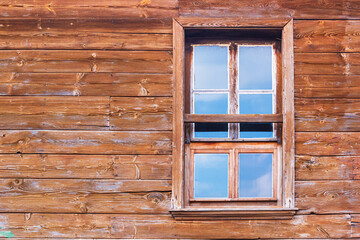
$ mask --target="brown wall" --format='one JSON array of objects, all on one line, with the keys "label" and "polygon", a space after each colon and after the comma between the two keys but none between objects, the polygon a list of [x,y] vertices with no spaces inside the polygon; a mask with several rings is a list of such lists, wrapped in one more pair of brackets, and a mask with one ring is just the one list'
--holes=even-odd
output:
[{"label": "brown wall", "polygon": [[[3,229],[13,232],[16,238],[245,238],[312,238],[338,239],[360,238],[360,52],[360,0],[195,0],[141,0],[82,0],[3,0],[0,6],[0,126],[0,225]],[[176,16],[258,18],[294,17],[296,148],[296,205],[300,210],[293,220],[275,220],[187,222],[174,221],[168,213],[171,195],[172,93],[172,17]]]}]

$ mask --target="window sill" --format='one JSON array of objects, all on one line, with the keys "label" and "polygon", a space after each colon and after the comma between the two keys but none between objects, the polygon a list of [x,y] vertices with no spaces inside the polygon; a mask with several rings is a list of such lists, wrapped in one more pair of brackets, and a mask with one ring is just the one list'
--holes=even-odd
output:
[{"label": "window sill", "polygon": [[298,209],[294,208],[266,208],[228,209],[210,209],[206,208],[200,209],[188,209],[184,209],[174,210],[170,210],[171,214],[175,220],[265,220],[267,219],[271,220],[292,219]]}]

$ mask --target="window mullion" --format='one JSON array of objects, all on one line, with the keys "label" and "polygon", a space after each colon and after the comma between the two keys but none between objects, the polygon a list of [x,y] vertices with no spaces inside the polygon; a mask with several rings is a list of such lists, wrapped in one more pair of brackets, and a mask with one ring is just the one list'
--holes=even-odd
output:
[{"label": "window mullion", "polygon": [[[229,90],[229,103],[230,109],[229,113],[232,114],[237,114],[238,112],[237,81],[237,60],[236,62],[237,56],[237,50],[236,46],[233,42],[230,44],[229,51],[229,79],[230,83]],[[239,124],[237,123],[231,123],[230,125],[229,123],[230,129],[230,139],[236,139],[238,138],[238,134]]]},{"label": "window mullion", "polygon": [[234,163],[234,173],[235,171],[234,179],[235,193],[235,198],[239,198],[239,184],[240,186],[239,177],[239,150],[237,149],[233,149],[233,160],[232,160]]},{"label": "window mullion", "polygon": [[238,198],[238,184],[237,175],[238,175],[236,159],[235,149],[231,149],[229,152],[229,193],[229,198],[232,199]]}]

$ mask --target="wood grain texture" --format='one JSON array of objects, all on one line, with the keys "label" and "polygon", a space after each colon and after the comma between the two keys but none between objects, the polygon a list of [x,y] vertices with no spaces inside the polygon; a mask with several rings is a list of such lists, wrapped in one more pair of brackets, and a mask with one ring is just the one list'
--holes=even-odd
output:
[{"label": "wood grain texture", "polygon": [[[4,213],[0,215],[0,225],[4,231],[12,231],[16,237],[20,238],[25,237],[36,238],[52,236],[59,238],[123,238],[127,239],[138,238],[178,238],[210,238],[214,239],[233,238],[241,238],[245,239],[260,238],[307,238],[314,239],[319,238],[323,239],[338,238],[342,239],[351,237],[351,219],[349,214],[321,216],[307,215],[301,215],[297,216],[292,220],[282,220],[274,221],[270,220],[242,221],[206,221],[202,222],[196,221],[175,221],[170,216],[152,215],[140,215],[136,216],[131,214],[124,215],[116,214],[42,214]],[[353,219],[354,224],[357,219]],[[190,232],[189,229],[195,229]]]},{"label": "wood grain texture", "polygon": [[[61,0],[5,0],[0,6],[0,95],[9,95],[0,98],[0,129],[14,129],[0,132],[0,231],[12,231],[17,239],[65,239],[151,238],[164,239],[198,238],[217,239],[360,239],[359,189],[360,159],[358,116],[360,93],[360,19],[359,0],[293,0],[222,1],[216,0],[106,0],[102,1],[88,0],[81,1]],[[289,20],[294,17],[295,60],[296,134],[296,206],[301,209],[293,220],[217,221],[175,221],[168,213],[171,200],[176,201],[181,194],[172,196],[170,190],[181,190],[181,184],[171,184],[173,166],[181,168],[181,161],[172,164],[172,144],[184,142],[172,137],[172,120],[182,115],[182,109],[171,107],[173,95],[182,102],[181,94],[173,93],[173,45],[182,48],[179,42],[172,43],[172,18],[179,16],[179,5],[181,17],[210,18],[212,26],[217,26],[222,18],[250,19],[254,23],[265,18]],[[275,27],[274,22],[267,21],[268,28]]]},{"label": "wood grain texture", "polygon": [[110,104],[110,110],[111,114],[110,119],[110,129],[114,130],[172,130],[172,98],[155,97],[138,97],[134,98],[120,97],[116,97],[111,99]]},{"label": "wood grain texture", "polygon": [[170,74],[147,74],[125,73],[19,73],[13,72],[11,73],[0,73],[0,95],[57,95],[61,96],[68,95],[73,95],[77,96],[81,95],[88,96],[172,96],[172,83]]},{"label": "wood grain texture", "polygon": [[296,110],[295,114],[296,122],[296,131],[345,131],[343,132],[352,131],[360,131],[359,119],[360,115],[360,99],[316,99],[298,98],[295,102],[295,106]]},{"label": "wood grain texture", "polygon": [[[171,156],[167,155],[60,155],[38,154],[0,154],[0,175],[4,178],[39,178],[50,179],[54,178],[75,179],[112,179],[133,180],[137,179],[146,180],[167,180],[171,179]],[[47,180],[50,182],[53,180]]]},{"label": "wood grain texture", "polygon": [[[236,238],[248,239],[257,238],[331,238],[341,237],[345,238],[349,236],[350,226],[350,215],[311,216],[301,215],[295,216],[293,220],[266,220],[222,221],[175,221],[167,216],[157,216],[152,217],[137,215],[139,216],[117,216],[112,218],[113,230],[113,236],[120,238],[179,238],[213,238],[211,239]],[[188,229],[196,229],[196,231],[189,231]]]},{"label": "wood grain texture", "polygon": [[167,180],[137,180],[133,181],[105,180],[78,180],[68,179],[54,180],[43,179],[39,180],[31,179],[8,179],[4,180],[0,180],[0,195],[2,200],[0,204],[0,212],[25,212],[82,213],[164,213],[168,212],[170,206],[171,182]]},{"label": "wood grain texture", "polygon": [[308,98],[306,97],[321,98],[360,98],[360,76],[356,75],[352,76],[350,75],[295,75],[295,97],[301,97]]},{"label": "wood grain texture", "polygon": [[179,24],[185,28],[274,28],[281,29],[289,22],[289,18],[264,18],[260,19],[252,18],[245,19],[241,18],[222,18],[206,17],[208,18],[202,17],[180,17],[175,19]]},{"label": "wood grain texture", "polygon": [[295,181],[295,123],[294,114],[295,110],[294,101],[294,61],[293,38],[293,20],[290,20],[282,30],[282,47],[281,51],[282,57],[282,93],[282,112],[283,116],[282,135],[282,170],[283,178],[282,176],[283,196],[283,207],[292,208],[294,207],[295,197],[294,189]]},{"label": "wood grain texture", "polygon": [[224,18],[228,17],[259,18],[279,18],[286,17],[298,19],[354,19],[360,17],[360,7],[357,0],[330,0],[323,1],[301,0],[290,1],[282,0],[266,1],[268,0],[248,1],[242,1],[232,0],[228,1],[210,0],[199,0],[195,1],[191,0],[182,0],[179,2],[180,10],[180,16],[195,17],[215,17]]},{"label": "wood grain texture", "polygon": [[126,193],[149,192],[168,192],[171,188],[171,180],[113,180],[105,179],[107,180],[93,179],[51,179],[53,180],[45,179],[25,179],[18,178],[14,179],[0,179],[0,189],[3,194],[12,193],[41,193],[45,192],[52,193],[60,192],[69,193],[78,192],[90,194],[91,193]]},{"label": "wood grain texture", "polygon": [[360,214],[353,214],[355,215],[351,215],[351,236],[355,238],[359,238],[360,236]]},{"label": "wood grain texture", "polygon": [[221,123],[221,122],[226,123],[232,123],[249,122],[253,123],[258,122],[262,123],[283,122],[283,115],[281,114],[240,114],[242,115],[236,114],[184,114],[184,122],[189,123],[201,122],[206,123],[206,122]]},{"label": "wood grain texture", "polygon": [[296,154],[301,155],[311,155],[320,156],[322,155],[327,156],[331,155],[346,156],[360,155],[360,146],[359,141],[360,133],[356,132],[348,132],[344,133],[340,132],[297,132],[296,137]]},{"label": "wood grain texture", "polygon": [[360,180],[360,164],[359,166],[360,156],[344,156],[324,157],[320,156],[298,155],[296,158],[296,180]]},{"label": "wood grain texture", "polygon": [[105,214],[41,214],[19,213],[17,214],[0,214],[0,227],[4,230],[11,231],[16,237],[37,238],[47,237],[68,238],[81,238],[85,237],[94,238],[107,238],[111,237],[111,215]]},{"label": "wood grain texture", "polygon": [[360,31],[359,27],[360,21],[356,20],[351,21],[339,20],[334,21],[332,20],[327,20],[305,21],[298,20],[294,26],[294,48],[295,52],[360,52]]},{"label": "wood grain texture", "polygon": [[13,97],[2,96],[0,99],[0,129],[68,129],[109,130],[109,97],[74,97],[70,96],[64,97]]},{"label": "wood grain texture", "polygon": [[75,31],[70,33],[58,32],[59,33],[37,32],[29,32],[13,33],[15,32],[0,33],[0,37],[2,40],[0,44],[0,49],[17,49],[21,50],[28,49],[72,49],[76,50],[81,49],[119,50],[172,50],[172,36],[169,34],[144,34],[122,33],[79,33]]},{"label": "wood grain texture", "polygon": [[8,33],[25,34],[32,33],[45,34],[79,34],[90,33],[94,34],[99,33],[117,33],[140,34],[148,33],[163,34],[172,34],[171,19],[149,18],[126,18],[106,19],[86,18],[78,19],[80,18],[66,19],[62,18],[46,19],[42,18],[32,19],[17,18],[13,19],[0,19],[0,34]]},{"label": "wood grain texture", "polygon": [[[287,238],[283,239],[285,238],[277,238],[277,240],[300,240],[305,238],[290,238],[292,239]],[[329,240],[331,239],[330,238],[311,238],[311,240]],[[13,237],[12,240],[29,240],[29,238],[19,238]],[[343,240],[350,240],[354,238],[331,238],[332,239]],[[94,240],[94,238],[81,238],[81,240]],[[43,239],[54,239],[52,238],[40,238]],[[168,238],[166,239],[161,239],[164,240],[171,240]],[[101,238],[101,240],[104,240],[104,238]]]},{"label": "wood grain texture", "polygon": [[185,78],[185,31],[178,21],[173,18],[173,44],[174,48],[173,61],[174,65],[173,78],[174,83],[173,84],[173,138],[172,140],[173,146],[172,177],[172,209],[181,209],[184,205],[184,182],[183,178],[184,174],[184,161],[185,157],[184,150],[185,152],[184,143],[184,124],[183,120],[185,111],[185,86],[184,82]]},{"label": "wood grain texture", "polygon": [[153,213],[157,214],[162,213],[167,213],[170,208],[170,202],[171,192],[163,193],[158,192],[148,193],[129,193],[117,194],[109,193],[105,194],[101,193],[97,194],[72,193],[68,194],[63,192],[55,193],[48,192],[44,193],[38,193],[20,194],[16,193],[0,194],[2,201],[0,205],[0,212],[23,212],[32,213],[36,212],[57,213],[127,213],[142,214]]},{"label": "wood grain texture", "polygon": [[295,75],[310,75],[314,74],[335,75],[360,75],[360,53],[295,53]]},{"label": "wood grain texture", "polygon": [[139,73],[172,73],[172,53],[165,51],[92,51],[70,50],[53,50],[49,51],[43,50],[27,50],[19,51],[0,51],[0,72],[59,72],[63,73],[68,72],[116,72]]},{"label": "wood grain texture", "polygon": [[150,132],[144,131],[123,131],[119,132],[113,131],[42,131],[38,130],[30,131],[2,130],[0,133],[0,153],[59,153],[82,154],[171,154],[171,132],[158,132],[154,131]]},{"label": "wood grain texture", "polygon": [[0,17],[3,18],[106,18],[110,19],[119,18],[171,18],[178,15],[178,0],[154,0],[150,1],[136,0],[113,0],[99,1],[91,0],[83,1],[57,0],[53,1],[47,0],[34,1],[30,0],[21,1],[13,0],[7,0],[0,6]]},{"label": "wood grain texture", "polygon": [[347,181],[316,181],[296,182],[296,205],[299,209],[298,214],[311,213],[319,214],[338,213],[360,213],[359,199],[360,181],[349,180]]}]

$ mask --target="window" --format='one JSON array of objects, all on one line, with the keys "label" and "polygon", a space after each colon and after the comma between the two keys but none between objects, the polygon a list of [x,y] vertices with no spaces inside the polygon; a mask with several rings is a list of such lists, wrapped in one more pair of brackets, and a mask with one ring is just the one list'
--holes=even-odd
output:
[{"label": "window", "polygon": [[292,32],[292,21],[274,21],[266,22],[231,19],[215,20],[203,19],[174,19],[174,140],[173,163],[173,208],[171,212],[175,219],[189,220],[214,218],[219,219],[278,219],[291,218],[295,212],[294,203],[294,141]]}]

